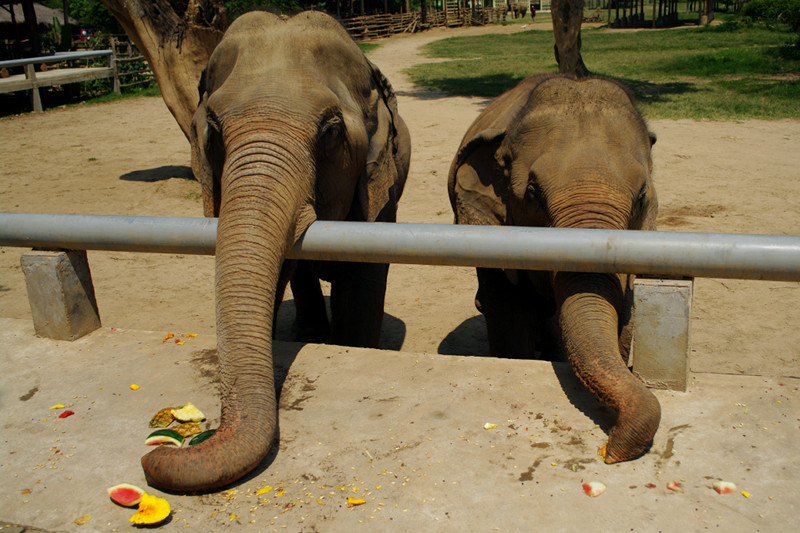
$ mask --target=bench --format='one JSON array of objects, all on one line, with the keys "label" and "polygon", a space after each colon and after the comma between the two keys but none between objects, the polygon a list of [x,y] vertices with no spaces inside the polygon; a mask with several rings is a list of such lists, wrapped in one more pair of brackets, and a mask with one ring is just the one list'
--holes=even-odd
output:
[{"label": "bench", "polygon": [[[105,78],[113,78],[113,91],[120,94],[120,85],[116,59],[116,54],[114,50],[92,50],[90,51],[58,52],[51,55],[20,59],[0,61],[0,68],[24,67],[24,74],[17,74],[4,78],[0,78],[0,93],[7,93],[26,90],[32,91],[32,104],[34,112],[43,112],[39,91],[40,87],[58,86],[66,84]],[[100,57],[108,56],[108,67],[90,67],[58,69],[36,72],[34,65]]]}]

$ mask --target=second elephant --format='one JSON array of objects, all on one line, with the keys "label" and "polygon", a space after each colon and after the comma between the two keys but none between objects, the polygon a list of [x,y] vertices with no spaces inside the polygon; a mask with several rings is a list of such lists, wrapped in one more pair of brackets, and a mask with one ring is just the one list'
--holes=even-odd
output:
[{"label": "second elephant", "polygon": [[[655,141],[625,88],[613,82],[599,79],[574,79],[566,76],[546,74],[531,76],[492,102],[468,129],[451,166],[447,185],[457,224],[501,225],[629,230],[655,230],[657,202],[652,176],[651,146]],[[627,367],[626,358],[630,340],[630,276],[611,274],[478,269],[479,287],[475,303],[486,319],[491,353],[496,356],[535,357],[537,348],[561,345],[576,374],[590,390],[619,413],[616,425],[610,431],[605,458],[607,464],[636,458],[649,448],[660,421],[660,406],[656,398]],[[554,314],[560,338],[548,339],[549,328],[544,326]]]}]

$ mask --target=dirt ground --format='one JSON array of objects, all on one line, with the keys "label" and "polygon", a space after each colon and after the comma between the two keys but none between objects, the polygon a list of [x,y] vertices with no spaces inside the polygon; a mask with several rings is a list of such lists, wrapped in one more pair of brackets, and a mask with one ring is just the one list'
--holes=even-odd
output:
[{"label": "dirt ground", "polygon": [[[8,212],[30,212],[172,216],[202,216],[199,185],[191,178],[189,145],[160,98],[137,98],[109,104],[61,109],[0,119],[0,210]],[[688,120],[656,120],[649,123],[659,139],[654,149],[656,181],[661,207],[658,224],[662,230],[800,235],[800,121],[699,122]],[[693,306],[691,367],[693,371],[778,376],[800,376],[800,283],[697,279]],[[452,217],[446,190],[447,170],[464,131],[489,101],[478,98],[454,98],[412,86],[401,71],[415,63],[427,61],[416,51],[422,44],[445,37],[491,31],[526,31],[518,26],[433,31],[383,40],[370,57],[393,83],[398,95],[400,113],[409,125],[413,143],[411,171],[399,212],[400,222],[451,223]],[[213,257],[97,252],[88,252],[103,326],[171,332],[214,333]],[[477,281],[473,269],[395,265],[390,270],[382,348],[433,353],[487,355],[488,348],[483,321],[472,304]],[[19,264],[21,249],[0,248],[0,316],[12,318],[31,317]],[[291,293],[281,310],[278,337],[288,338],[292,310]]]}]

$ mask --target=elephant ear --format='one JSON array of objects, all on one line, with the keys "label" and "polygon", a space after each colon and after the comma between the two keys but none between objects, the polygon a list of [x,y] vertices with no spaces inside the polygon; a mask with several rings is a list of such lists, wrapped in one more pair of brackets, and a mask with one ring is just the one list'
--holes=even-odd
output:
[{"label": "elephant ear", "polygon": [[398,113],[396,97],[389,82],[376,66],[367,60],[374,86],[371,101],[371,112],[367,153],[365,169],[359,180],[358,189],[358,196],[362,212],[366,221],[375,221],[388,205],[392,213],[385,213],[380,219],[394,220],[396,206],[403,189],[408,165],[398,165],[398,154],[405,149],[401,145],[407,143],[407,133]]},{"label": "elephant ear", "polygon": [[190,132],[191,156],[191,165],[194,176],[201,186],[203,201],[203,212],[205,217],[215,217],[219,215],[220,203],[221,199],[219,177],[214,175],[214,166],[213,162],[217,156],[214,139],[217,133],[209,122],[208,118],[207,101],[208,95],[205,89],[206,70],[204,70],[199,84],[200,102],[192,120]]},{"label": "elephant ear", "polygon": [[497,155],[506,134],[505,130],[495,129],[487,129],[480,132],[462,144],[451,166],[448,181],[448,187],[456,224],[487,225],[504,225],[507,219],[507,180],[502,161]]}]

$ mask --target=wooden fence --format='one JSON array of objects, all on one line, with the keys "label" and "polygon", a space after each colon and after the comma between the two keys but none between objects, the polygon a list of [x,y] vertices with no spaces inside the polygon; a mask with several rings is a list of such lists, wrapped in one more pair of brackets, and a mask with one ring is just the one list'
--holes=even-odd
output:
[{"label": "wooden fence", "polygon": [[446,26],[450,27],[457,26],[482,25],[501,20],[499,10],[491,7],[475,6],[474,8],[459,6],[455,4],[446,4],[445,9],[429,11],[423,23],[420,12],[389,14],[366,15],[343,19],[342,23],[350,34],[356,40],[366,40],[379,38],[402,33],[412,33],[435,27]]}]

